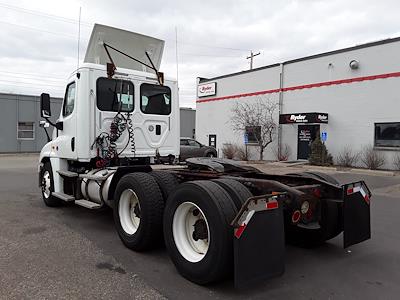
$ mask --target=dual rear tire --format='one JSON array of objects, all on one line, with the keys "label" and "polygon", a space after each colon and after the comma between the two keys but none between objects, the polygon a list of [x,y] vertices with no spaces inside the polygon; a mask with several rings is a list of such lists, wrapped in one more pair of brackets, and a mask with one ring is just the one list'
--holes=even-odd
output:
[{"label": "dual rear tire", "polygon": [[118,183],[115,193],[114,219],[118,234],[125,245],[129,248],[139,251],[151,249],[164,240],[169,255],[180,274],[191,281],[200,284],[205,284],[223,279],[232,274],[233,262],[233,230],[230,224],[241,205],[251,194],[245,186],[233,180],[195,181],[188,182],[178,185],[176,178],[165,172],[157,172],[155,175],[151,173],[137,173],[126,175]]},{"label": "dual rear tire", "polygon": [[242,204],[252,195],[248,189],[240,183],[233,180],[220,179],[209,181],[192,181],[181,184],[168,200],[164,214],[164,237],[167,250],[179,273],[189,280],[198,284],[205,284],[221,280],[231,275],[233,267],[233,230],[230,224],[236,215]]}]

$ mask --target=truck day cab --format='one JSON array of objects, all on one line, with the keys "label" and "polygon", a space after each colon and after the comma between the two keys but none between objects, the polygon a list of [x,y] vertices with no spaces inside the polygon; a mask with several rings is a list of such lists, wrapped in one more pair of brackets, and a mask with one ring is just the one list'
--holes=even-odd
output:
[{"label": "truck day cab", "polygon": [[188,158],[186,167],[154,171],[149,163],[159,156],[179,156],[179,107],[177,81],[166,79],[159,70],[164,44],[161,40],[131,32],[96,24],[92,32],[84,62],[69,78],[59,119],[53,124],[48,120],[51,114],[49,94],[41,94],[41,115],[55,127],[51,138],[41,151],[39,163],[39,184],[45,204],[49,206],[59,206],[66,202],[71,202],[89,209],[112,208],[117,232],[125,245],[136,251],[145,251],[165,242],[168,253],[179,272],[186,278],[198,284],[205,284],[233,276],[237,287],[283,274],[284,269],[284,248],[286,242],[308,247],[318,245],[344,232],[344,247],[370,239],[370,192],[363,181],[341,185],[333,178],[323,174],[307,172],[288,175],[270,175],[232,161],[213,158]]}]

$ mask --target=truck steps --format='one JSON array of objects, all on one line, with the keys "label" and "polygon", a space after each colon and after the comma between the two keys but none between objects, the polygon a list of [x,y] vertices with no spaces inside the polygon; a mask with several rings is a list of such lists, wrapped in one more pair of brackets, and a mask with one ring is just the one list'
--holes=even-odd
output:
[{"label": "truck steps", "polygon": [[65,170],[58,170],[57,173],[64,177],[74,178],[79,176],[79,174],[78,173]]},{"label": "truck steps", "polygon": [[80,178],[92,180],[97,181],[102,181],[106,180],[109,177],[107,172],[103,177],[103,175],[99,175],[95,174],[94,175],[90,174],[80,174],[79,176]]},{"label": "truck steps", "polygon": [[83,207],[90,209],[96,209],[101,207],[102,205],[99,204],[94,202],[83,199],[79,200],[75,200],[75,204],[76,204]]},{"label": "truck steps", "polygon": [[68,195],[64,193],[58,192],[53,192],[52,194],[53,196],[66,202],[73,202],[75,200],[74,196]]}]

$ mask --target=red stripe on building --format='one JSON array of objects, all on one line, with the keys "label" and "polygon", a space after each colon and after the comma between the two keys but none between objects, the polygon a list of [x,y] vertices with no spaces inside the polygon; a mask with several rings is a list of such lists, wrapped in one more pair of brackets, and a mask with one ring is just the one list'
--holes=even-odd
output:
[{"label": "red stripe on building", "polygon": [[390,73],[360,77],[345,79],[330,81],[316,83],[296,86],[279,89],[274,89],[255,92],[242,94],[233,95],[221,97],[202,99],[198,99],[195,103],[201,103],[205,102],[218,101],[232,99],[237,98],[254,96],[274,93],[291,91],[303,89],[314,88],[333,85],[347,84],[357,82],[374,80],[378,79],[382,79],[396,77],[400,77],[400,72],[393,72],[395,73]]}]

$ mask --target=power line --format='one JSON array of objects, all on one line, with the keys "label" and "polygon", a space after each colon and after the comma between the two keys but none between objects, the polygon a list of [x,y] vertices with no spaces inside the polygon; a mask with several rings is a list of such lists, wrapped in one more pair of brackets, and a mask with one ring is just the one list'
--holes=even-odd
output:
[{"label": "power line", "polygon": [[13,74],[24,75],[37,77],[44,78],[53,78],[53,79],[57,78],[61,80],[64,80],[68,77],[59,77],[57,76],[62,76],[62,74],[49,73],[45,73],[51,76],[43,76],[43,74],[41,73],[27,73],[17,72],[3,71],[2,69],[1,73]]},{"label": "power line", "polygon": [[205,54],[188,53],[180,53],[180,55],[187,56],[199,56],[210,57],[214,57],[218,58],[216,57],[231,58],[242,58],[242,56],[237,56],[221,55]]},{"label": "power line", "polygon": [[[45,17],[54,19],[58,21],[61,21],[73,24],[77,24],[80,22],[76,20],[55,15],[49,14],[34,10],[32,10],[16,6],[0,3],[0,6],[9,9],[22,12],[25,13],[37,15]],[[247,49],[235,48],[231,47],[213,46],[207,45],[188,42],[178,42],[180,44],[197,46],[198,47],[203,47],[217,49],[221,49],[235,51],[239,51],[248,52],[251,50]],[[81,25],[91,27],[95,24],[92,23],[86,22],[81,21]],[[174,40],[170,40],[168,41],[172,41],[176,43],[178,41]],[[16,26],[18,25],[16,24],[11,24]]]},{"label": "power line", "polygon": [[[39,81],[39,80],[43,82],[43,78],[44,79],[47,81],[54,81],[54,83],[60,83],[60,84],[65,82],[66,80],[59,79],[47,77],[48,78],[41,76],[35,76],[37,77],[29,76],[25,76],[10,74],[8,74],[7,77],[9,77],[17,79],[26,79]],[[0,73],[0,79],[1,81],[1,76],[5,76],[4,75]]]},{"label": "power line", "polygon": [[236,51],[239,51],[248,52],[252,50],[247,49],[233,48],[229,47],[213,46],[201,44],[186,42],[179,42],[182,44],[191,45],[201,47],[211,48],[220,49]]},{"label": "power line", "polygon": [[[7,4],[3,3],[0,3],[0,7],[29,14],[36,15],[53,19],[55,20],[73,24],[77,24],[78,22],[77,20],[63,17],[51,14],[44,13],[39,11],[28,9],[21,7]],[[81,25],[88,26],[90,27],[94,25],[93,24],[86,22],[82,22]]]},{"label": "power line", "polygon": [[12,85],[19,84],[26,85],[43,86],[61,87],[64,87],[64,85],[60,84],[61,85],[51,84],[46,84],[34,83],[24,82],[16,81],[12,81],[8,80],[0,79],[1,82],[6,82],[15,83]]},{"label": "power line", "polygon": [[44,30],[32,27],[16,24],[3,21],[0,21],[0,23],[13,26],[22,28],[24,29],[37,31],[41,32],[55,35],[59,36],[61,35],[65,36],[69,38],[76,39],[76,36],[70,35],[64,33],[60,33]]}]

